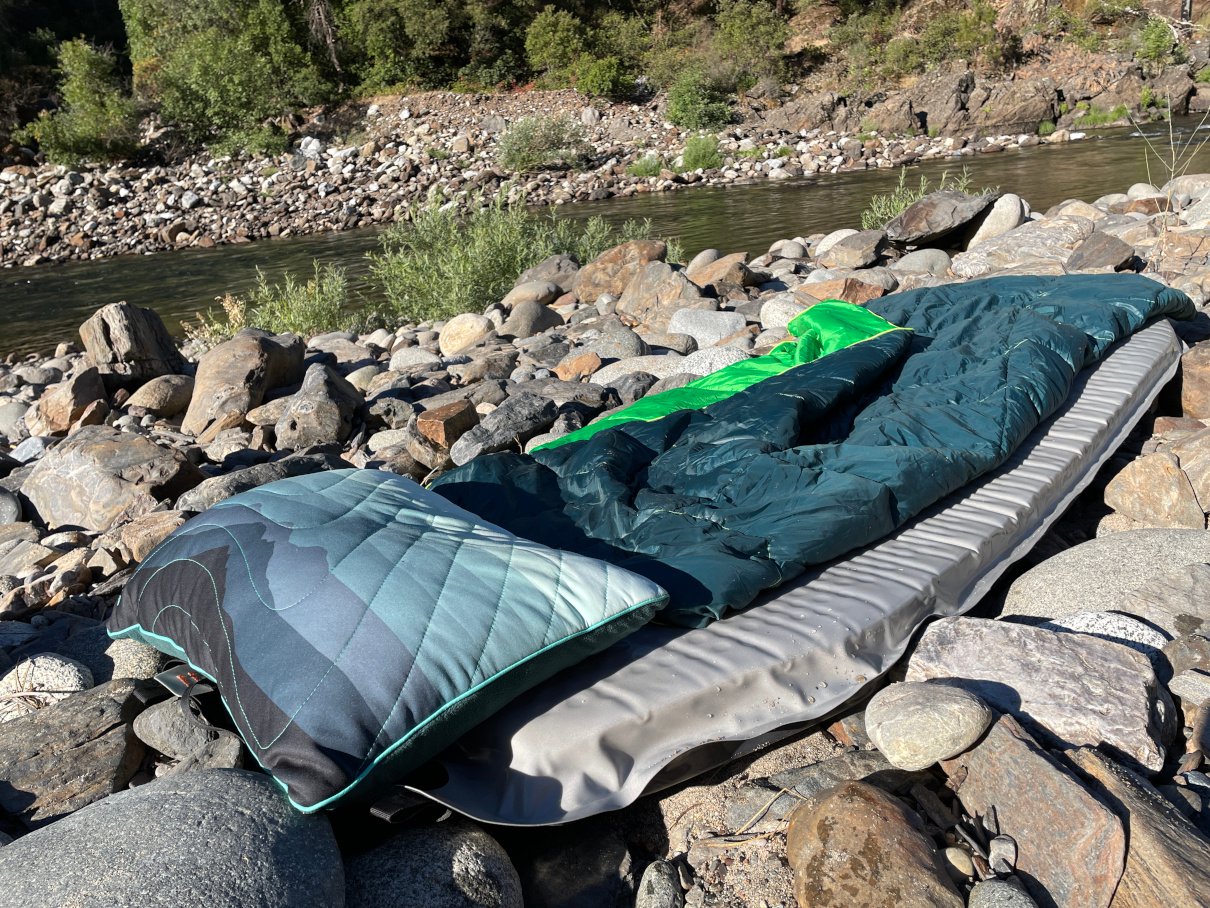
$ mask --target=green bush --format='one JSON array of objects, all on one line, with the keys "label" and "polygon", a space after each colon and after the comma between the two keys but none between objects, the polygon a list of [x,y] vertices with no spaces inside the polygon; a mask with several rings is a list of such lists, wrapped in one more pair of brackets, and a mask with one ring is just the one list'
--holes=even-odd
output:
[{"label": "green bush", "polygon": [[717,137],[708,135],[693,136],[687,141],[682,157],[682,169],[687,171],[715,169],[722,166],[723,160],[719,150],[719,142]]},{"label": "green bush", "polygon": [[610,10],[603,15],[588,35],[587,43],[592,52],[599,57],[616,57],[629,71],[640,71],[645,55],[650,50],[653,40],[650,24],[639,16],[629,16],[615,10]]},{"label": "green bush", "polygon": [[1052,121],[1045,121],[1040,123],[1038,129],[1038,136],[1045,137],[1052,135],[1056,129],[1056,124]]},{"label": "green bush", "polygon": [[639,177],[654,177],[658,175],[664,166],[662,159],[657,155],[653,153],[649,153],[631,163],[627,169],[627,173],[632,176]]},{"label": "green bush", "polygon": [[752,87],[762,78],[780,79],[784,74],[784,61],[782,49],[789,35],[789,28],[767,0],[719,0],[715,21],[715,31],[711,40],[711,53],[717,59],[726,61],[732,69],[729,80],[742,91]]},{"label": "green bush", "polygon": [[497,152],[500,163],[509,171],[522,172],[554,168],[570,168],[583,164],[588,158],[591,150],[582,125],[568,116],[554,117],[527,117],[517,121],[500,138]]},{"label": "green bush", "polygon": [[730,107],[721,93],[708,81],[700,70],[692,68],[683,72],[669,89],[665,115],[670,123],[688,129],[719,129],[730,121],[732,114]]},{"label": "green bush", "polygon": [[550,75],[567,71],[582,51],[584,44],[583,25],[578,18],[564,10],[556,10],[554,6],[548,5],[531,22],[525,33],[525,49],[527,62],[533,70]]},{"label": "green bush", "polygon": [[1098,108],[1094,106],[1086,108],[1082,105],[1077,105],[1076,111],[1085,111],[1073,121],[1072,127],[1076,129],[1094,128],[1112,125],[1128,118],[1130,110],[1124,105],[1120,105],[1108,110]]},{"label": "green bush", "polygon": [[52,114],[45,113],[14,136],[19,141],[36,141],[49,160],[55,163],[73,165],[87,159],[112,160],[130,155],[138,148],[138,117],[134,102],[122,93],[112,55],[93,47],[82,39],[60,43],[58,51],[59,68],[62,74],[60,89],[64,107]]},{"label": "green bush", "polygon": [[1147,18],[1134,36],[1135,48],[1134,57],[1143,65],[1145,72],[1158,73],[1165,65],[1184,61],[1184,53],[1175,40],[1172,30],[1164,20],[1157,18]]},{"label": "green bush", "polygon": [[289,271],[284,276],[282,284],[270,284],[264,273],[257,269],[257,286],[244,298],[228,294],[220,300],[222,314],[207,312],[199,315],[197,321],[184,327],[189,338],[212,347],[246,327],[260,328],[276,334],[290,332],[306,338],[331,331],[351,329],[357,322],[357,317],[349,309],[347,282],[343,268],[333,265],[321,265],[316,261],[313,265],[314,276],[303,284]]},{"label": "green bush", "polygon": [[382,252],[370,255],[372,275],[383,288],[392,316],[409,322],[445,318],[467,311],[480,311],[504,296],[521,273],[554,253],[566,253],[585,263],[619,242],[650,236],[650,223],[629,221],[620,228],[612,228],[597,216],[580,226],[569,220],[531,214],[521,203],[509,204],[499,195],[490,204],[464,217],[434,201],[410,211],[410,224],[398,224],[382,234]]},{"label": "green bush", "polygon": [[621,100],[634,93],[634,80],[626,71],[621,61],[617,57],[609,56],[596,59],[584,65],[576,80],[576,89],[586,95]]}]

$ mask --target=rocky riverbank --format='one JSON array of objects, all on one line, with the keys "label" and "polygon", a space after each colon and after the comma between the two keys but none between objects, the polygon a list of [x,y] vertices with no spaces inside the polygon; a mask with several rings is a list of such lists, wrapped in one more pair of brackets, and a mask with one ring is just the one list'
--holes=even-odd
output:
[{"label": "rocky riverbank", "polygon": [[[207,351],[176,345],[153,312],[117,303],[102,308],[50,357],[7,358],[0,382],[0,906],[78,904],[607,906],[901,905],[909,897],[949,906],[1200,905],[1210,889],[1210,777],[1204,774],[1210,677],[1210,565],[1210,312],[1210,174],[1034,213],[1019,195],[933,194],[882,229],[785,238],[758,257],[707,250],[687,266],[666,262],[663,243],[635,240],[585,264],[557,255],[523,275],[500,303],[443,322],[305,339],[247,331]],[[352,465],[425,478],[486,453],[529,446],[578,428],[601,413],[773,348],[796,313],[827,297],[862,302],[891,292],[995,274],[1138,270],[1191,294],[1202,313],[1178,328],[1192,345],[1173,385],[1094,488],[1039,548],[1038,563],[990,598],[984,618],[949,618],[930,625],[887,686],[831,725],[615,814],[553,830],[486,829],[461,819],[413,830],[292,812],[229,730],[185,721],[176,702],[143,703],[162,657],[137,642],[108,640],[102,623],[137,563],[186,518],[236,493],[285,476]]]},{"label": "rocky riverbank", "polygon": [[[215,159],[203,154],[149,168],[120,167],[73,170],[24,162],[0,169],[0,266],[13,267],[347,229],[397,221],[436,188],[459,205],[502,190],[540,206],[767,179],[783,180],[844,171],[904,166],[928,159],[963,156],[1083,137],[1081,118],[1090,110],[1130,109],[1144,119],[1155,113],[1143,104],[1145,90],[1177,114],[1207,107],[1208,97],[1193,81],[1191,64],[1170,67],[1149,80],[1135,64],[1098,57],[1004,79],[986,79],[964,69],[934,73],[909,88],[851,95],[802,88],[780,102],[747,97],[739,107],[744,121],[720,134],[721,167],[679,173],[674,165],[692,134],[665,121],[663,97],[644,104],[613,104],[568,91],[474,96],[436,92],[407,97],[386,97],[298,123],[291,152],[276,157]],[[497,141],[510,125],[526,116],[570,116],[583,124],[591,151],[584,168],[521,174],[505,171],[497,156]],[[652,154],[665,164],[657,176],[639,177],[627,173],[633,163]],[[1042,124],[1056,129],[1043,140],[1037,133]]]}]

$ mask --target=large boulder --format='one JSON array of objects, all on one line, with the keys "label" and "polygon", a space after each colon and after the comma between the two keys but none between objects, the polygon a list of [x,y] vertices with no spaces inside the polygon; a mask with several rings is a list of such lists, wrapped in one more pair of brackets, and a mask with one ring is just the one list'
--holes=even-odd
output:
[{"label": "large boulder", "polygon": [[0,908],[29,908],[33,906],[106,906],[110,908],[177,908],[191,905],[212,908],[339,908],[344,905],[344,876],[340,854],[327,819],[321,815],[304,815],[294,809],[266,775],[235,770],[206,770],[175,775],[113,796],[54,825],[25,836],[0,850]]},{"label": "large boulder", "polygon": [[277,446],[282,449],[343,442],[349,435],[355,413],[363,401],[359,392],[336,371],[326,365],[314,364],[307,370],[300,390],[291,397],[275,427]]},{"label": "large boulder", "polygon": [[119,302],[102,307],[81,326],[80,334],[88,357],[111,387],[136,387],[157,376],[179,373],[183,368],[183,360],[159,316],[152,310]]},{"label": "large boulder", "polygon": [[1082,217],[1065,215],[1026,223],[1015,229],[981,243],[975,248],[954,257],[951,267],[953,272],[960,277],[973,278],[1024,265],[1036,267],[1042,264],[1055,264],[1061,266],[1094,231],[1094,222]]},{"label": "large boulder", "polygon": [[1210,419],[1210,342],[1203,342],[1196,345],[1183,355],[1181,361],[1181,407],[1185,416],[1201,419]]},{"label": "large boulder", "polygon": [[648,263],[664,260],[667,250],[664,242],[652,240],[634,240],[619,245],[603,253],[593,261],[580,268],[571,281],[571,289],[581,301],[593,303],[603,294],[620,296],[634,277]]},{"label": "large boulder", "polygon": [[26,426],[31,436],[50,436],[64,434],[78,420],[82,417],[91,404],[99,400],[104,401],[107,397],[98,369],[87,368],[57,384],[50,386],[25,415]]},{"label": "large boulder", "polygon": [[933,244],[958,231],[966,228],[996,201],[997,196],[993,194],[973,196],[954,190],[941,190],[929,194],[907,208],[886,224],[885,230],[887,239],[898,246],[916,246]]},{"label": "large boulder", "polygon": [[207,352],[199,360],[193,396],[182,424],[182,432],[196,436],[239,425],[248,411],[261,404],[267,391],[273,388],[299,383],[303,375],[304,343],[290,334],[276,338],[253,332],[242,333]]},{"label": "large boulder", "polygon": [[679,271],[664,262],[651,262],[639,270],[628,284],[617,303],[616,312],[646,329],[650,334],[667,332],[669,319],[679,309],[695,304],[702,308],[716,308],[714,301],[703,299],[700,288]]},{"label": "large boulder", "polygon": [[1036,79],[1018,79],[977,86],[970,96],[970,126],[982,133],[992,132],[1035,133],[1042,122],[1053,122],[1058,115],[1058,98],[1055,84],[1048,78]]},{"label": "large boulder", "polygon": [[319,472],[325,470],[347,468],[347,464],[338,455],[330,453],[297,453],[272,462],[260,464],[230,473],[209,478],[179,497],[174,505],[177,510],[189,512],[200,512],[234,495],[279,479]]},{"label": "large boulder", "polygon": [[137,389],[128,400],[126,406],[132,410],[143,410],[156,417],[170,418],[185,412],[192,398],[194,386],[194,377],[183,375],[164,375],[151,380]]},{"label": "large boulder", "polygon": [[156,508],[161,501],[177,497],[200,483],[204,477],[180,451],[160,446],[143,436],[123,433],[107,426],[88,426],[45,454],[22,485],[22,491],[49,527],[80,527],[99,532]]},{"label": "large boulder", "polygon": [[[131,725],[142,706],[136,695],[140,682],[120,678],[5,723],[0,741],[0,809],[19,819],[27,828],[36,828],[72,813],[121,789],[138,769],[145,751],[134,734]],[[6,878],[8,851],[0,859],[0,881]],[[0,904],[11,904],[3,901],[12,891],[7,884],[0,883]],[[35,900],[34,904],[63,904],[51,901]]]}]

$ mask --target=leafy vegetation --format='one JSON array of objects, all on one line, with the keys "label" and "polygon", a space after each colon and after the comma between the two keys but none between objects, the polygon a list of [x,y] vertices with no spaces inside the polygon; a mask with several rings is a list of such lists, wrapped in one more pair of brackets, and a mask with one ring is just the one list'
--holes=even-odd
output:
[{"label": "leafy vegetation", "polygon": [[1111,109],[1104,109],[1080,103],[1075,109],[1078,115],[1072,123],[1073,128],[1080,129],[1096,128],[1111,125],[1128,119],[1129,111],[1125,105],[1119,105]]},{"label": "leafy vegetation", "polygon": [[435,200],[410,212],[410,224],[400,224],[383,233],[381,252],[371,255],[371,271],[388,299],[390,315],[409,321],[446,318],[466,311],[480,311],[503,296],[521,272],[555,253],[570,254],[585,263],[619,242],[650,236],[650,223],[629,221],[620,228],[609,227],[599,216],[580,226],[569,220],[531,214],[521,203],[509,204],[503,196],[496,196],[489,204],[464,217]]},{"label": "leafy vegetation", "polygon": [[1168,64],[1183,62],[1185,58],[1184,52],[1177,42],[1172,29],[1164,20],[1157,18],[1147,18],[1133,36],[1133,50],[1135,59],[1143,65],[1144,70],[1151,74],[1157,74]]},{"label": "leafy vegetation", "polygon": [[719,142],[717,137],[709,135],[700,135],[689,138],[686,143],[682,158],[682,169],[687,171],[715,169],[721,167],[723,162],[719,149]]},{"label": "leafy vegetation", "polygon": [[60,91],[64,105],[54,113],[44,112],[24,130],[14,136],[20,141],[36,141],[44,150],[48,159],[55,163],[75,165],[86,159],[99,160],[117,159],[131,154],[138,147],[138,118],[134,102],[123,93],[112,54],[99,50],[82,40],[62,42],[59,48],[59,66],[62,76]]},{"label": "leafy vegetation", "polygon": [[683,72],[669,88],[665,115],[670,123],[689,129],[719,129],[731,120],[732,111],[725,99],[725,94],[716,83],[712,83],[700,69],[692,68]]},{"label": "leafy vegetation", "polygon": [[275,333],[294,333],[305,338],[326,332],[351,329],[357,322],[357,315],[350,310],[347,282],[343,269],[334,265],[323,265],[313,262],[313,278],[303,282],[287,271],[281,284],[270,284],[263,272],[257,269],[257,286],[244,298],[229,294],[219,300],[221,313],[209,312],[200,314],[196,321],[185,326],[187,336],[211,347],[246,327],[260,328]]},{"label": "leafy vegetation", "polygon": [[527,117],[517,121],[500,138],[497,151],[500,162],[507,170],[523,172],[554,168],[570,168],[581,164],[587,159],[590,149],[583,127],[569,116],[551,117]]},{"label": "leafy vegetation", "polygon": [[636,177],[656,177],[664,167],[664,163],[660,157],[653,153],[649,153],[631,163],[627,169],[628,175]]}]

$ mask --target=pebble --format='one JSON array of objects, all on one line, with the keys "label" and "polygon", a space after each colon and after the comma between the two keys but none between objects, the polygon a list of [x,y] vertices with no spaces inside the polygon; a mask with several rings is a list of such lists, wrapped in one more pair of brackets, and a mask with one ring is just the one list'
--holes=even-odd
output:
[{"label": "pebble", "polygon": [[870,700],[865,713],[865,727],[871,740],[893,765],[908,771],[921,770],[965,751],[975,744],[993,721],[993,712],[978,696],[942,683],[920,682],[906,682],[889,685]]},{"label": "pebble", "polygon": [[976,884],[969,897],[967,908],[1037,908],[1037,902],[1022,889],[1007,881],[991,879]]}]

